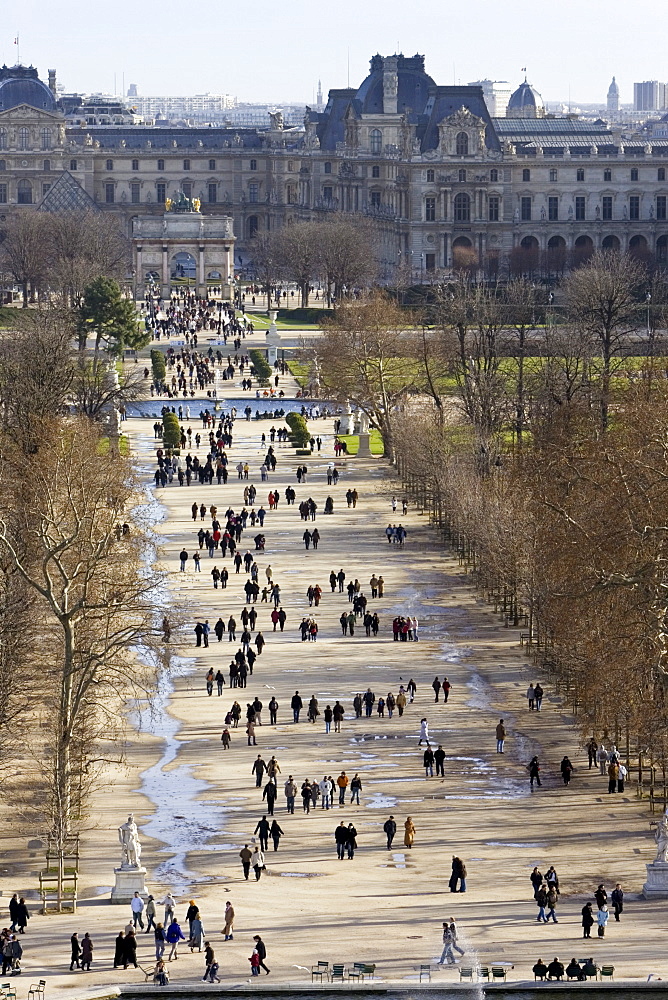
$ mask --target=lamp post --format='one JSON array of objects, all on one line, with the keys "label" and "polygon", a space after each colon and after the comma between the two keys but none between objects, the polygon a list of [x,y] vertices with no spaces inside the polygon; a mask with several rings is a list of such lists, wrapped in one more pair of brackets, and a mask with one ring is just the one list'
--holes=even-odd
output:
[{"label": "lamp post", "polygon": [[648,291],[645,296],[646,306],[646,314],[647,320],[646,325],[647,329],[648,341],[651,337],[651,327],[650,310],[652,298],[651,292]]}]

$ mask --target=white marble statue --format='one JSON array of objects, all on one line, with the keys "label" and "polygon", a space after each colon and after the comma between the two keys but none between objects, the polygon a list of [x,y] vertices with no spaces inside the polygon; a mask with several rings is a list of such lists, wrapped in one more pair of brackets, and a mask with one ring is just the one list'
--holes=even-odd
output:
[{"label": "white marble statue", "polygon": [[657,825],[655,833],[655,838],[657,849],[655,860],[657,862],[666,863],[668,859],[668,807]]},{"label": "white marble statue", "polygon": [[138,835],[138,829],[133,814],[130,814],[126,823],[122,824],[118,829],[119,842],[122,848],[122,853],[121,866],[140,868],[141,846]]}]

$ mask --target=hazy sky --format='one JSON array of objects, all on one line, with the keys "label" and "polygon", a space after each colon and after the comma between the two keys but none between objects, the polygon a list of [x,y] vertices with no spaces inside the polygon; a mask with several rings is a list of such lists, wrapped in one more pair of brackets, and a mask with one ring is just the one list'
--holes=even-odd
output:
[{"label": "hazy sky", "polygon": [[326,3],[321,0],[216,0],[191,6],[175,0],[112,0],[23,0],[4,21],[0,42],[0,59],[11,64],[16,61],[15,35],[19,33],[21,62],[36,64],[43,79],[51,66],[68,91],[112,91],[116,72],[117,90],[137,82],[140,94],[230,93],[245,101],[312,101],[319,77],[324,89],[347,86],[349,60],[351,85],[357,86],[368,72],[368,61],[374,53],[425,54],[427,71],[440,84],[488,78],[519,83],[525,65],[530,80],[546,100],[567,100],[570,88],[573,101],[604,101],[612,74],[618,78],[622,102],[632,101],[632,82],[647,79],[668,80],[665,44],[668,25],[668,4],[663,0],[530,0],[456,0],[338,0]]}]

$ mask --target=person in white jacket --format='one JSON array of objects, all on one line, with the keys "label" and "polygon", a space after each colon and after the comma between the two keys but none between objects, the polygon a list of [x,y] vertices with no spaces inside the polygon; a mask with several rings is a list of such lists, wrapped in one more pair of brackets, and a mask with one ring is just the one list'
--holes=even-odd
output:
[{"label": "person in white jacket", "polygon": [[168,892],[160,903],[160,905],[164,905],[165,909],[164,926],[168,927],[174,915],[176,905],[176,901],[171,892]]},{"label": "person in white jacket", "polygon": [[251,858],[251,865],[255,872],[256,881],[260,880],[265,863],[264,853],[256,846]]},{"label": "person in white jacket", "polygon": [[426,718],[422,718],[420,725],[420,736],[418,746],[420,746],[424,740],[428,744],[429,742],[429,735],[428,722]]},{"label": "person in white jacket", "polygon": [[326,809],[330,809],[330,800],[331,784],[328,778],[325,775],[319,783],[319,787],[321,798],[321,808]]}]

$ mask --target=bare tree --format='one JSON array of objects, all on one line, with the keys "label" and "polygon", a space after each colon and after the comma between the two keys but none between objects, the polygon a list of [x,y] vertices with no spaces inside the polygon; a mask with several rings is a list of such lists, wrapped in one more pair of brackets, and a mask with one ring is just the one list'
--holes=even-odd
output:
[{"label": "bare tree", "polygon": [[45,225],[45,238],[49,261],[49,286],[59,293],[65,306],[79,306],[85,290],[96,278],[103,277],[123,282],[127,277],[131,264],[131,246],[128,237],[122,229],[118,218],[110,214],[91,212],[44,213]]},{"label": "bare tree", "polygon": [[301,306],[304,308],[308,306],[310,289],[318,270],[320,258],[320,238],[323,225],[313,222],[304,222],[286,226],[277,232],[276,249],[280,259],[282,272],[287,280],[295,282],[300,290]]},{"label": "bare tree", "polygon": [[639,327],[639,295],[648,278],[642,265],[627,255],[606,251],[595,253],[585,265],[573,271],[563,284],[568,311],[572,322],[589,332],[598,342],[601,353],[600,394],[600,418],[603,429],[607,428],[611,393],[611,381],[615,359],[627,342],[629,333]]},{"label": "bare tree", "polygon": [[44,215],[36,212],[21,212],[10,216],[0,229],[0,258],[2,268],[9,272],[22,289],[23,307],[27,309],[31,291],[41,288],[44,283],[48,267],[48,253],[46,247],[46,220]]},{"label": "bare tree", "polygon": [[357,288],[365,288],[374,279],[377,269],[374,255],[375,233],[373,224],[369,219],[357,218],[351,219],[338,215],[320,224],[320,259],[327,290],[327,302],[331,305],[332,295],[338,302],[345,292],[350,292]]},{"label": "bare tree", "polygon": [[53,846],[61,850],[84,813],[86,792],[90,789],[98,762],[118,755],[112,741],[117,729],[118,707],[129,695],[151,691],[152,672],[133,652],[136,646],[150,647],[156,630],[156,611],[153,599],[154,578],[142,569],[141,556],[146,540],[138,529],[122,535],[118,523],[135,488],[128,462],[116,456],[101,454],[99,434],[90,421],[83,419],[54,424],[31,468],[31,474],[26,480],[23,455],[8,444],[3,453],[2,514],[0,521],[0,557],[34,594],[43,611],[39,629],[49,651],[48,669],[43,672],[41,709],[50,722],[40,739],[41,792],[35,800],[48,824]]},{"label": "bare tree", "polygon": [[405,316],[395,304],[383,295],[377,294],[367,301],[354,300],[340,305],[333,318],[326,326],[319,350],[322,367],[322,385],[334,398],[342,402],[352,402],[365,413],[382,434],[386,456],[393,462],[394,450],[393,418],[395,409],[414,387],[414,366],[407,355],[404,334]]}]

